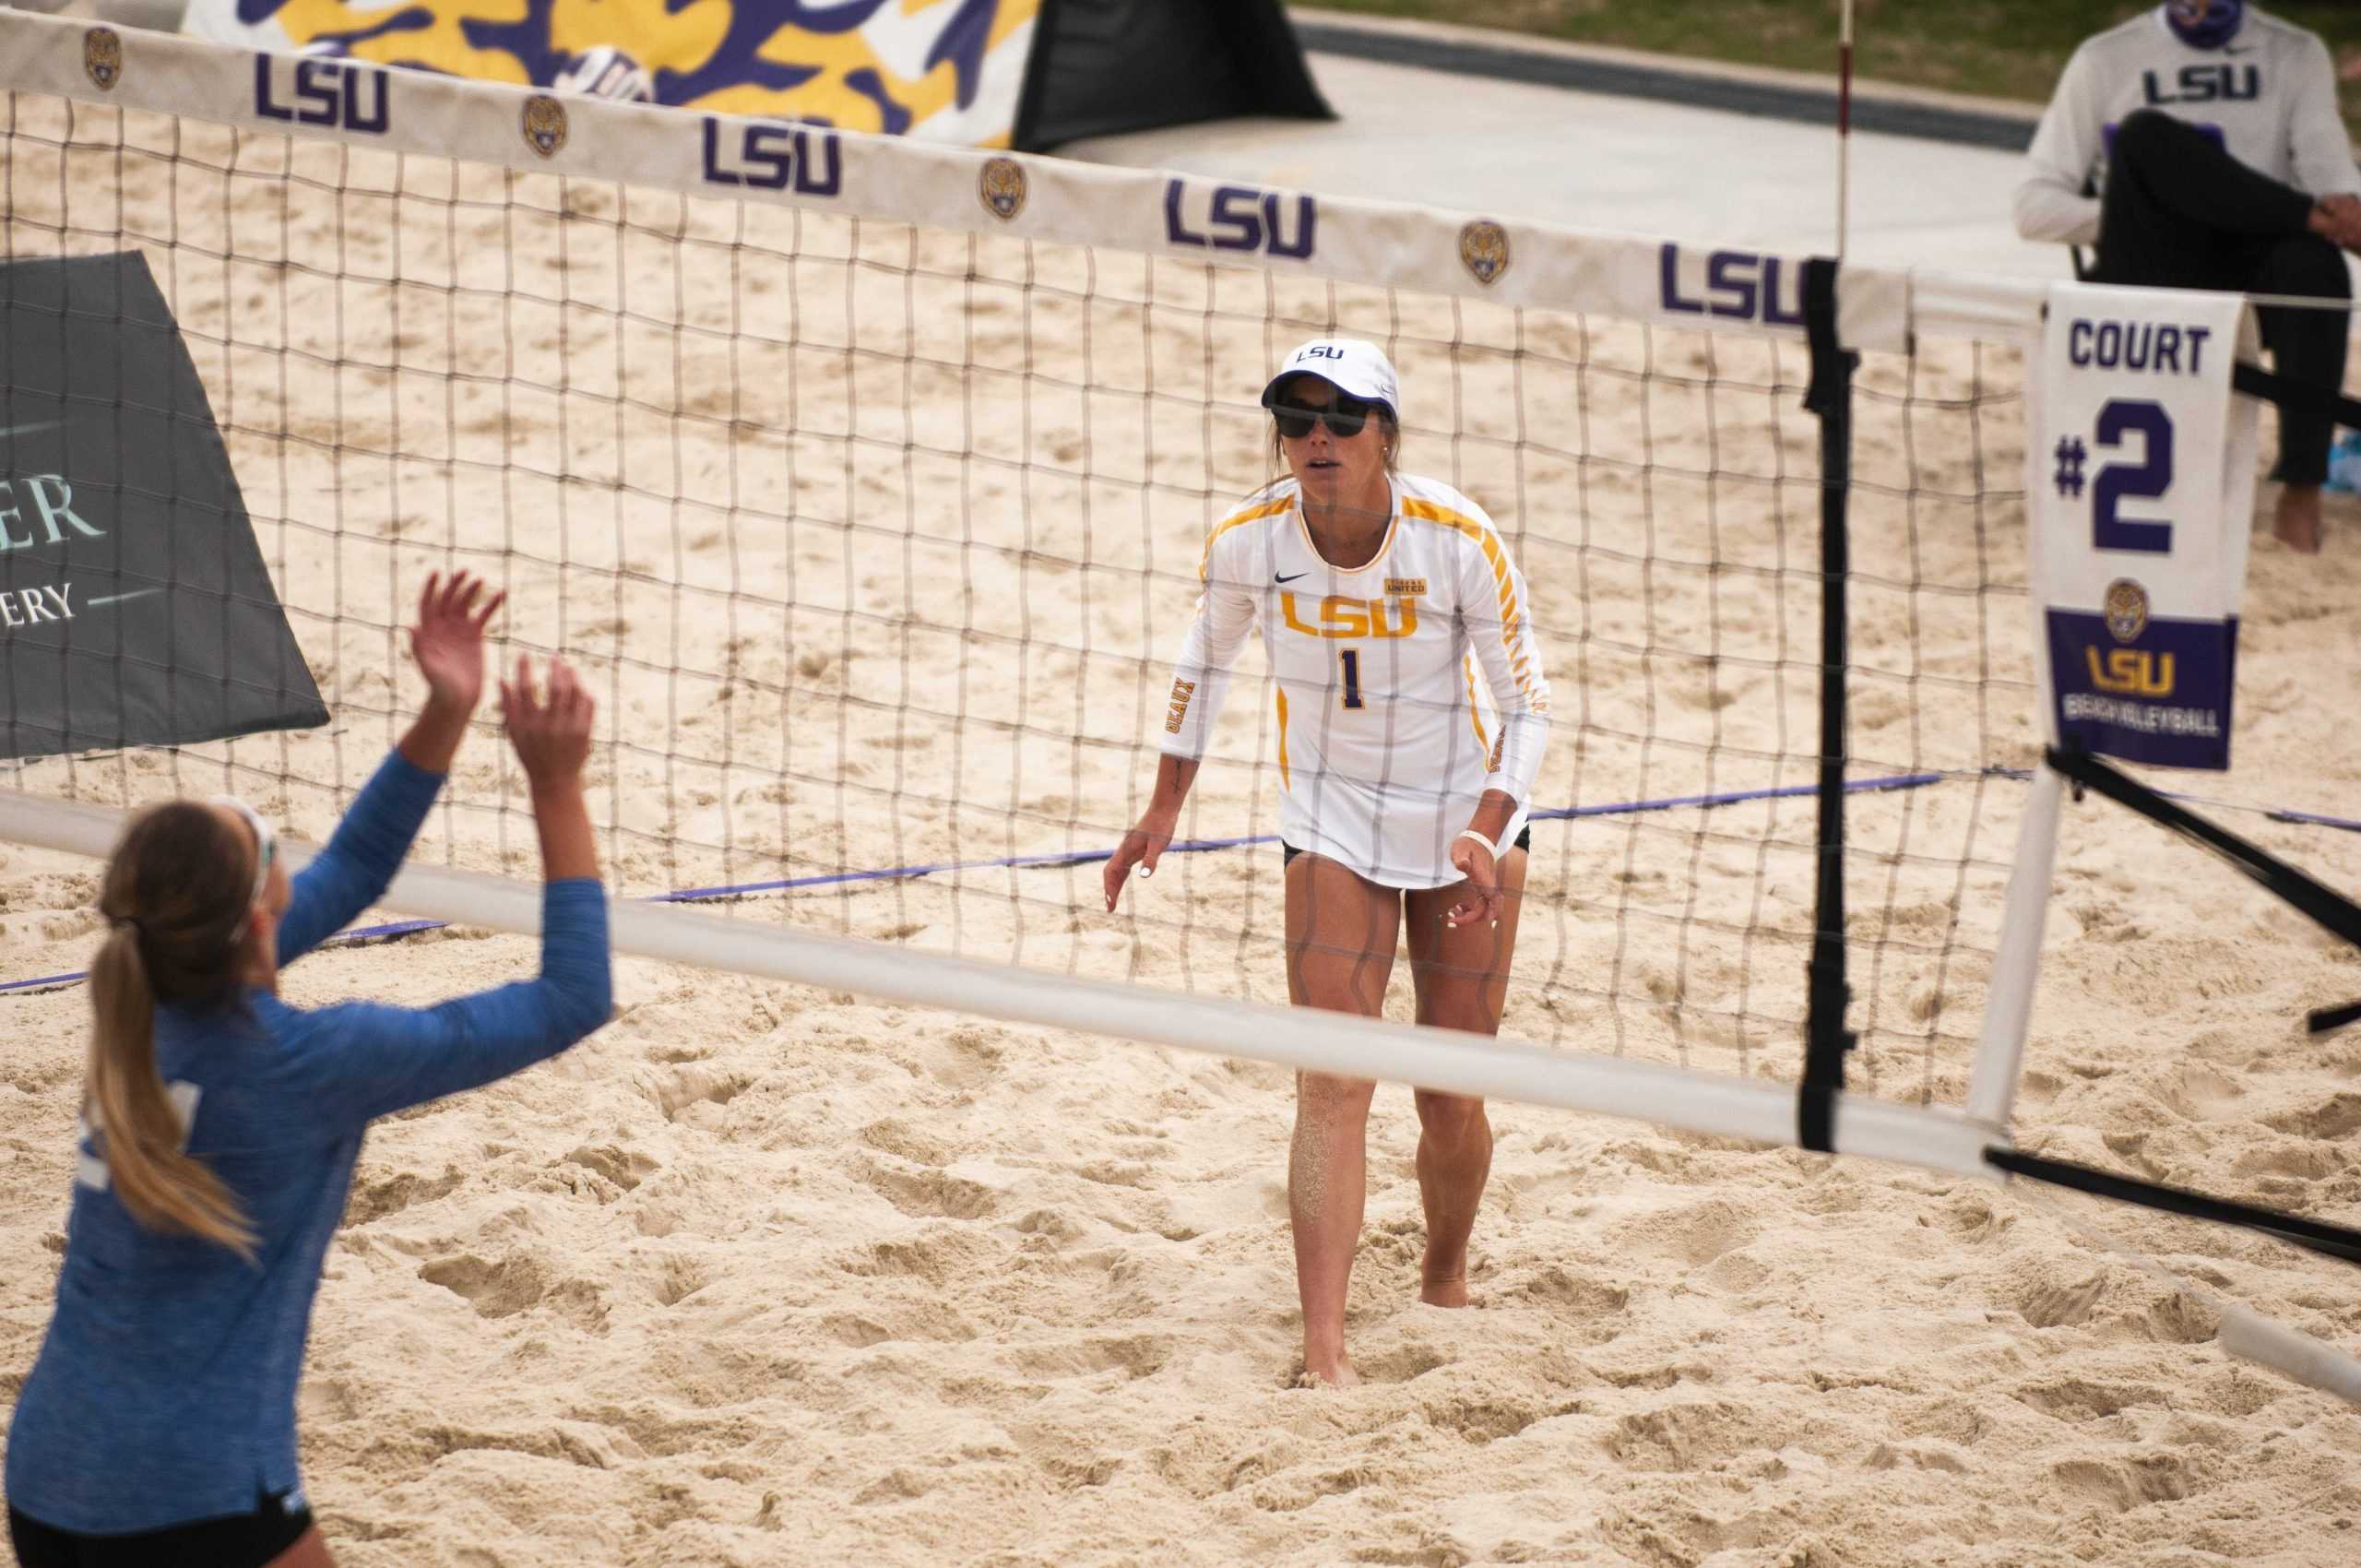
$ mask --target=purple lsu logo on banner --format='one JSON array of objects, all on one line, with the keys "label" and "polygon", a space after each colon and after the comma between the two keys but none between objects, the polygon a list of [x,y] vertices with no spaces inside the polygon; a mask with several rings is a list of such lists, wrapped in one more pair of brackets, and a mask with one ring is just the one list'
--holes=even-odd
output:
[{"label": "purple lsu logo on banner", "polygon": [[255,55],[254,91],[255,113],[262,117],[369,134],[384,134],[390,126],[389,73],[384,69],[333,59],[264,53]]},{"label": "purple lsu logo on banner", "polygon": [[1164,206],[1168,240],[1175,244],[1230,251],[1255,252],[1279,258],[1309,259],[1315,244],[1316,208],[1313,196],[1304,195],[1294,197],[1292,234],[1288,230],[1287,203],[1279,194],[1245,186],[1221,185],[1214,188],[1204,207],[1200,229],[1192,229],[1188,181],[1177,178],[1169,181]]},{"label": "purple lsu logo on banner", "polygon": [[2050,608],[2045,615],[2060,740],[2088,751],[2152,765],[2220,770],[2227,767],[2237,621],[2233,617],[2221,621],[2152,618],[2145,588],[2133,579],[2120,578],[2109,585],[2100,614]]},{"label": "purple lsu logo on banner", "polygon": [[791,188],[802,196],[835,196],[842,192],[841,140],[834,132],[780,124],[755,123],[738,125],[706,115],[703,125],[703,177],[711,184],[776,190]]},{"label": "purple lsu logo on banner", "polygon": [[[1705,255],[1702,282],[1693,292],[1683,292],[1683,274],[1696,269],[1684,267],[1681,247],[1669,242],[1659,248],[1660,308],[1669,314],[1707,315],[1717,317],[1758,322],[1765,326],[1797,328],[1803,326],[1801,269],[1797,270],[1792,290],[1783,290],[1784,258],[1741,250],[1714,250]],[[1792,295],[1792,309],[1785,304],[1782,295]]]}]

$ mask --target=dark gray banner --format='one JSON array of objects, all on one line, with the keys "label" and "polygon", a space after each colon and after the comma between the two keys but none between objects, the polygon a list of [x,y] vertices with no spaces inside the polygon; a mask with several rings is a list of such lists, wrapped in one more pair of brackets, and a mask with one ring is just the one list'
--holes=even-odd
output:
[{"label": "dark gray banner", "polygon": [[328,717],[263,563],[208,398],[172,316],[139,253],[0,265],[0,758],[200,742],[261,731],[319,726]]}]

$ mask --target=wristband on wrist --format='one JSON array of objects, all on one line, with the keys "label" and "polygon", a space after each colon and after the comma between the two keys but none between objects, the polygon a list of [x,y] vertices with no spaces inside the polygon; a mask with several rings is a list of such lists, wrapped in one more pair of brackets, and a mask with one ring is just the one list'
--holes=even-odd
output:
[{"label": "wristband on wrist", "polygon": [[1463,830],[1455,837],[1471,840],[1482,846],[1496,861],[1500,857],[1500,849],[1498,843],[1471,827]]}]

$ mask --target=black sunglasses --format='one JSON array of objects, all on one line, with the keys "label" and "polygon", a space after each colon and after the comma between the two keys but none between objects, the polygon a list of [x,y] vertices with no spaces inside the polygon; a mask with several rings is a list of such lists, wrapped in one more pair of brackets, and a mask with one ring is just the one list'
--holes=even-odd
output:
[{"label": "black sunglasses", "polygon": [[1332,435],[1344,440],[1358,434],[1365,426],[1374,404],[1339,394],[1333,403],[1323,409],[1291,403],[1274,403],[1269,405],[1281,434],[1287,439],[1303,439],[1310,434],[1315,422],[1323,422]]}]

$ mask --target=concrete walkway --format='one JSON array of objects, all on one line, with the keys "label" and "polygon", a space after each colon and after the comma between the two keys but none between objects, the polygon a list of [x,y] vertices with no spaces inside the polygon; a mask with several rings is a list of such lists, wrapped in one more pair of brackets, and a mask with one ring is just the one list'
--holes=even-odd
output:
[{"label": "concrete walkway", "polygon": [[[1732,101],[1809,100],[1833,84],[1786,74],[1702,66],[1679,72],[1708,90],[1679,92],[1686,103],[1418,67],[1362,56],[1405,49],[1335,51],[1322,42],[1343,32],[1506,52],[1665,71],[1663,58],[1534,43],[1498,31],[1383,23],[1323,11],[1299,12],[1315,79],[1341,118],[1335,122],[1232,121],[1079,141],[1058,149],[1062,155],[1345,196],[1400,200],[1488,215],[1777,251],[1826,253],[1835,245],[1837,140],[1832,125],[1694,106],[1718,82],[1732,84]],[[2020,242],[2011,220],[2011,196],[2023,172],[2023,154],[1996,148],[1857,130],[1852,139],[1849,256],[1863,263],[2062,278],[2070,275],[2064,248]],[[2022,106],[1879,92],[1882,105],[1921,103],[1987,122],[2026,115]]]}]

